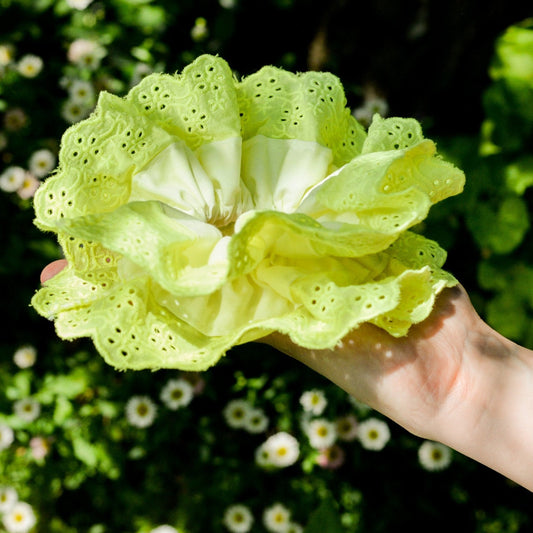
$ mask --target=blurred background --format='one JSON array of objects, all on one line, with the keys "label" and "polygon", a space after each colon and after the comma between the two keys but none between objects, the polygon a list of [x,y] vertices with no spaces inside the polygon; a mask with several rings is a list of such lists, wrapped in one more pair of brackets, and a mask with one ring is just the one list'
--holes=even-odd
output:
[{"label": "blurred background", "polygon": [[[464,193],[435,206],[419,230],[449,251],[446,267],[465,285],[480,315],[505,336],[533,349],[533,246],[530,228],[533,174],[533,7],[523,2],[486,1],[379,0],[374,2],[291,0],[0,0],[0,213],[2,317],[0,361],[0,531],[68,533],[278,532],[352,532],[419,531],[512,532],[533,531],[531,493],[455,452],[414,437],[300,365],[266,347],[253,344],[235,348],[214,368],[201,374],[160,371],[118,372],[104,364],[89,341],[63,342],[56,338],[52,323],[40,318],[29,306],[43,266],[61,254],[54,239],[33,227],[32,197],[41,180],[54,170],[63,130],[91,114],[101,90],[123,95],[150,72],[177,72],[201,53],[217,54],[227,60],[239,78],[269,63],[292,71],[325,70],[338,75],[344,84],[348,105],[365,127],[374,114],[417,118],[442,155],[466,171],[467,183]],[[288,465],[265,466],[261,453],[284,446],[298,457]],[[309,427],[328,438],[317,443]]]}]

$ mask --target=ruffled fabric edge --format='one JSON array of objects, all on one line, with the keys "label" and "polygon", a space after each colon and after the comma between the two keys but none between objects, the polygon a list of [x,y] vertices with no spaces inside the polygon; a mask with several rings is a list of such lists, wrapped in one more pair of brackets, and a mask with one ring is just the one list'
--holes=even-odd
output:
[{"label": "ruffled fabric edge", "polygon": [[[288,334],[295,342],[310,349],[333,348],[352,328],[369,321],[397,336],[405,335],[410,325],[428,317],[437,293],[457,281],[441,269],[446,254],[436,244],[406,230],[425,218],[432,204],[460,191],[465,180],[462,172],[437,157],[434,143],[424,139],[419,124],[411,119],[383,119],[376,115],[367,136],[346,109],[342,87],[335,77],[313,73],[298,75],[267,67],[236,85],[225,62],[204,56],[177,77],[159,75],[142,83],[124,99],[102,95],[96,115],[66,132],[57,174],[48,180],[36,197],[37,226],[56,232],[70,266],[35,295],[31,303],[41,315],[55,319],[58,336],[68,339],[89,335],[106,361],[118,368],[179,368],[200,371],[214,364],[231,346],[255,340],[275,330]],[[132,184],[166,150],[182,145],[188,162],[217,144],[231,141],[239,129],[256,154],[279,154],[275,168],[283,168],[292,149],[311,148],[328,155],[324,179],[309,183],[300,200],[290,199],[287,213],[266,209],[276,196],[277,181],[266,193],[258,194],[251,170],[247,182],[230,178],[231,188],[204,188],[194,173],[191,182],[204,199],[192,213],[183,213],[179,204],[163,206],[157,196],[146,202],[135,196]],[[305,88],[306,99],[314,91],[325,104],[309,124],[300,100],[287,112],[286,104],[271,124],[263,115],[271,108],[278,109],[280,83],[298,94]],[[224,96],[213,114],[194,128],[186,125],[191,116],[203,113],[213,91]],[[210,217],[226,216],[231,227],[235,203],[243,208],[231,237],[211,224]],[[198,96],[186,113],[165,114],[172,106],[172,88],[179,98],[192,92]],[[209,93],[204,77],[194,85],[197,74],[212,66],[216,76]],[[210,201],[223,207],[214,215],[209,209]],[[105,132],[106,142],[98,142],[96,132]],[[286,114],[295,119],[287,127]],[[338,125],[333,134],[325,126]],[[257,94],[258,83],[266,86]],[[226,90],[229,83],[237,93]]]}]

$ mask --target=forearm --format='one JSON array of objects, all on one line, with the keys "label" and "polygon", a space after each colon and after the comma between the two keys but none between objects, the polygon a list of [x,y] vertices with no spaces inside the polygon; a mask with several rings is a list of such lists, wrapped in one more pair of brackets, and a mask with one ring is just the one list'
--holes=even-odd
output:
[{"label": "forearm", "polygon": [[465,357],[469,364],[469,378],[463,397],[447,400],[455,407],[441,413],[437,425],[433,425],[435,433],[433,438],[500,473],[533,492],[533,352],[509,341],[486,326],[475,334],[464,350],[471,350]]}]

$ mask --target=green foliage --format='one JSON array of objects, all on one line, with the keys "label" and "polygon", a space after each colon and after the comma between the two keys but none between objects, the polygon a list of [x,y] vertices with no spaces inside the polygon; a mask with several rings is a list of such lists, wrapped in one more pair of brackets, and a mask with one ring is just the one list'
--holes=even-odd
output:
[{"label": "green foliage", "polygon": [[497,254],[505,254],[511,252],[523,241],[525,233],[528,231],[530,224],[527,204],[519,197],[510,196],[499,200],[494,208],[488,203],[478,203],[469,213],[467,220],[468,227],[472,234],[479,248],[489,250]]},{"label": "green foliage", "polygon": [[338,514],[334,501],[330,498],[323,500],[319,507],[310,515],[308,523],[304,533],[322,533],[326,531],[329,533],[343,533],[344,529]]},{"label": "green foliage", "polygon": [[[223,513],[236,502],[246,505],[254,516],[253,532],[267,532],[262,519],[264,510],[279,501],[306,532],[448,531],[452,527],[482,533],[531,531],[530,494],[458,454],[443,472],[427,472],[416,459],[421,440],[390,424],[392,437],[381,452],[366,450],[359,440],[337,440],[339,465],[311,445],[304,421],[320,418],[332,421],[349,414],[359,421],[378,416],[308,369],[260,344],[235,348],[218,366],[201,375],[166,371],[119,373],[105,365],[89,343],[57,341],[51,324],[37,317],[28,306],[43,265],[60,255],[55,242],[32,227],[31,193],[0,191],[0,275],[4,308],[0,353],[0,443],[13,431],[12,443],[0,446],[0,487],[15,487],[19,499],[30,503],[38,519],[34,533],[148,533],[160,524],[170,524],[181,533],[223,533]],[[13,165],[30,171],[30,157],[43,148],[57,159],[60,138],[66,126],[90,113],[101,90],[122,94],[150,71],[175,71],[201,53],[218,53],[243,68],[256,62],[258,12],[273,21],[301,21],[312,11],[310,3],[300,0],[273,0],[262,3],[179,0],[96,0],[79,10],[65,0],[0,0],[0,175]],[[463,194],[436,206],[424,224],[424,232],[449,250],[447,266],[468,289],[481,314],[502,334],[533,348],[533,257],[529,214],[533,206],[533,29],[531,20],[510,27],[495,44],[494,62],[486,67],[492,80],[479,96],[485,107],[478,133],[438,139],[440,153],[466,171],[467,185]],[[298,461],[284,468],[260,467],[254,455],[268,437],[282,430],[293,435],[301,446]],[[296,69],[305,64],[307,51],[300,47],[301,37],[292,23],[292,33],[281,39],[279,30],[268,45],[268,62]],[[269,418],[267,428],[257,433],[228,425],[223,409],[234,399],[242,399]],[[184,379],[194,391],[190,403],[174,410],[161,398],[163,387],[172,379]],[[147,396],[157,409],[155,419],[144,428],[132,424],[126,410],[131,399]],[[312,389],[322,390],[328,402],[322,415],[313,415],[300,404],[301,394]],[[34,78],[18,70],[27,54],[41,57],[44,65]],[[37,360],[26,367],[13,361],[14,353],[27,344],[36,347]],[[351,95],[360,93],[363,76],[357,73],[345,82]],[[15,413],[17,405],[33,399],[26,415]],[[83,38],[89,48],[74,50],[72,44]],[[35,418],[28,416],[33,408],[40,411]]]},{"label": "green foliage", "polygon": [[490,74],[494,82],[485,93],[484,98],[486,116],[492,135],[484,140],[485,143],[495,144],[495,149],[507,152],[527,151],[533,132],[533,62],[531,52],[533,45],[533,19],[525,21],[521,24],[510,27],[498,41],[496,45],[496,51],[493,63],[490,69]]}]

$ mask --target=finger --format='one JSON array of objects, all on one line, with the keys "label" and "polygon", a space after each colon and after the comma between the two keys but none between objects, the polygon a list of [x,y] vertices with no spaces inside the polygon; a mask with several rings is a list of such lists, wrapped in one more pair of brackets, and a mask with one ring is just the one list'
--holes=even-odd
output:
[{"label": "finger", "polygon": [[56,275],[67,266],[67,262],[64,258],[53,262],[47,265],[42,271],[40,276],[40,280],[43,284],[50,279]]}]

